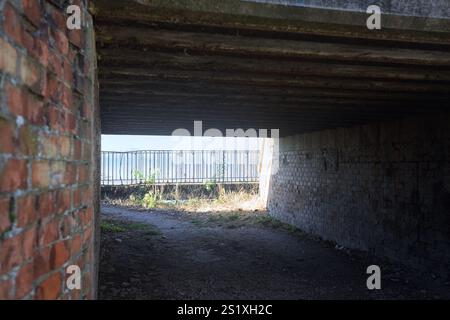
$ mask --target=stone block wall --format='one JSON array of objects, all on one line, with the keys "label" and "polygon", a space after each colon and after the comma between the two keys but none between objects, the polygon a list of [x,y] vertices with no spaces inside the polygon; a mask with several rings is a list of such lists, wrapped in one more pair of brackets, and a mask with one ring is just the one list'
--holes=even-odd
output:
[{"label": "stone block wall", "polygon": [[280,168],[271,180],[268,204],[270,214],[279,219],[294,225],[305,231],[347,247],[366,250],[376,255],[398,260],[416,267],[431,269],[437,274],[450,275],[450,114],[409,119],[371,124],[349,128],[342,128],[283,138],[280,142]]},{"label": "stone block wall", "polygon": [[[91,298],[95,297],[94,232],[94,193],[95,155],[93,151],[97,131],[94,122],[96,107],[96,91],[95,74],[96,64],[92,22],[87,0],[69,1],[47,0],[0,0],[0,299],[68,299]],[[79,5],[82,11],[82,29],[70,31],[66,26],[66,9],[69,4]],[[68,290],[66,283],[66,267],[74,264],[80,267],[82,275],[82,290]]]}]

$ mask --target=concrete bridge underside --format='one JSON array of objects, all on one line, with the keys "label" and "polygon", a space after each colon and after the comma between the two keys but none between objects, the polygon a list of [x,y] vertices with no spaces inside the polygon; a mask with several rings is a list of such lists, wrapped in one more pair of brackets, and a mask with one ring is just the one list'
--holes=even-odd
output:
[{"label": "concrete bridge underside", "polygon": [[337,10],[335,1],[321,1],[322,8],[243,1],[216,1],[96,0],[93,8],[97,42],[102,134],[145,134],[170,135],[175,128],[186,128],[193,131],[193,120],[203,120],[203,128],[279,128],[282,136],[365,123],[377,120],[393,119],[416,114],[446,111],[450,94],[450,21],[445,10],[419,10],[421,6],[409,7],[410,16],[395,15],[401,1],[384,1],[389,10],[382,17],[382,30],[367,30],[366,25],[367,14],[347,0],[345,10]]}]

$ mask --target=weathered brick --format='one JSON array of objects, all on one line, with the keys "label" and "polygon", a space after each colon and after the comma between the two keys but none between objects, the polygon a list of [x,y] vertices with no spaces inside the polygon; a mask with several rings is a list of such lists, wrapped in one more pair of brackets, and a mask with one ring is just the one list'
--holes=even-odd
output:
[{"label": "weathered brick", "polygon": [[71,193],[69,189],[62,189],[54,191],[54,200],[57,208],[56,213],[63,213],[71,207]]},{"label": "weathered brick", "polygon": [[40,64],[46,67],[48,65],[49,61],[49,50],[47,44],[43,41],[39,39],[35,39],[34,44],[33,42],[33,47],[30,51],[32,52],[32,56],[37,60],[38,60]]},{"label": "weathered brick", "polygon": [[66,263],[69,257],[70,257],[70,253],[68,247],[68,242],[66,241],[60,241],[53,245],[50,252],[50,260],[53,267],[57,268],[61,266],[65,263]]},{"label": "weathered brick", "polygon": [[[82,267],[92,264],[91,233],[81,231],[81,219],[72,215],[72,201],[77,209],[93,206],[92,188],[86,188],[82,195],[77,184],[79,162],[83,155],[80,138],[90,149],[92,145],[88,140],[94,138],[84,132],[91,132],[93,123],[89,116],[84,123],[79,123],[82,114],[92,114],[95,102],[92,94],[94,70],[85,71],[85,62],[95,59],[93,49],[85,47],[84,35],[94,36],[89,30],[69,32],[65,25],[64,4],[39,0],[1,0],[0,39],[0,72],[3,76],[0,86],[1,100],[0,123],[0,299],[27,298],[45,299],[62,298],[86,298],[87,295],[74,295],[62,292],[64,278],[61,266],[70,260],[79,262]],[[81,248],[85,245],[84,240],[89,241],[85,248],[90,248],[90,255],[85,254],[81,260]],[[92,225],[92,217],[89,213],[83,216],[84,225]],[[84,8],[86,1],[71,1]],[[91,287],[93,280],[89,279],[85,286]],[[92,166],[90,157],[86,166]]]},{"label": "weathered brick", "polygon": [[46,246],[54,242],[59,239],[59,221],[55,218],[48,222],[43,224],[40,226],[39,235],[39,246]]},{"label": "weathered brick", "polygon": [[84,39],[83,35],[82,30],[69,30],[69,41],[74,45],[79,48],[82,48],[84,44]]},{"label": "weathered brick", "polygon": [[40,300],[50,300],[58,298],[61,292],[62,283],[63,281],[62,280],[61,273],[57,272],[50,276],[41,283],[39,285],[36,290],[36,292],[35,299]]},{"label": "weathered brick", "polygon": [[62,85],[62,99],[61,99],[63,106],[70,110],[73,106],[73,101],[71,88],[67,87],[66,85]]},{"label": "weathered brick", "polygon": [[43,102],[38,99],[38,97],[27,90],[21,87],[17,87],[10,84],[6,84],[6,90],[7,102],[9,110],[13,115],[18,116],[22,116],[26,119],[33,124],[40,125],[44,124],[44,115]]},{"label": "weathered brick", "polygon": [[89,169],[87,165],[80,165],[78,168],[78,183],[87,183],[89,180]]},{"label": "weathered brick", "polygon": [[21,127],[20,127],[18,135],[18,148],[17,148],[20,152],[21,154],[26,155],[32,156],[36,155],[38,147],[38,140],[36,135],[33,131],[33,128],[29,125],[25,125]]},{"label": "weathered brick", "polygon": [[0,50],[2,53],[0,56],[0,70],[4,71],[4,72],[14,76],[16,74],[18,57],[17,53],[15,48],[2,38],[0,38]]},{"label": "weathered brick", "polygon": [[83,243],[89,243],[91,241],[92,237],[92,226],[88,226],[90,227],[87,227],[83,233]]},{"label": "weathered brick", "polygon": [[63,76],[63,62],[61,58],[56,54],[52,52],[50,52],[48,58],[48,67],[47,71],[50,71],[55,78],[61,79]]},{"label": "weathered brick", "polygon": [[[64,74],[64,79],[66,83],[69,87],[65,87],[68,88],[64,90],[69,90],[73,83],[73,78],[74,68],[71,62],[65,60],[63,64]],[[70,103],[68,102],[66,102],[69,107],[70,107]],[[69,100],[68,93],[67,95],[66,93],[67,97],[66,99]]]},{"label": "weathered brick", "polygon": [[19,189],[23,189],[27,187],[27,183],[28,171],[26,160],[10,159],[3,165],[0,164],[0,175],[2,178],[0,181],[0,192],[13,192]]},{"label": "weathered brick", "polygon": [[24,92],[20,87],[14,86],[8,83],[6,86],[5,91],[6,91],[7,103],[9,111],[14,115],[19,116],[26,116],[27,110],[25,93]]},{"label": "weathered brick", "polygon": [[80,212],[80,219],[83,226],[85,226],[89,224],[92,220],[93,216],[93,209],[91,208],[86,208]]},{"label": "weathered brick", "polygon": [[55,25],[58,29],[63,30],[67,29],[66,28],[66,22],[65,13],[59,10],[58,10],[52,6],[47,6],[46,8],[48,15],[49,15],[51,24]]},{"label": "weathered brick", "polygon": [[38,195],[37,199],[38,205],[39,216],[42,217],[46,217],[54,213],[55,209],[54,210],[55,205],[54,200],[54,192],[46,192]]},{"label": "weathered brick", "polygon": [[16,200],[17,220],[17,227],[23,227],[32,223],[34,223],[37,217],[36,198],[34,195],[28,195],[20,197]]},{"label": "weathered brick", "polygon": [[83,143],[82,146],[82,160],[89,161],[91,161],[92,155],[92,148],[91,144],[87,143]]},{"label": "weathered brick", "polygon": [[27,99],[27,118],[30,123],[34,125],[42,125],[45,123],[44,114],[44,106],[43,101],[39,100],[34,94],[28,94]]},{"label": "weathered brick", "polygon": [[10,205],[11,199],[8,197],[2,197],[4,198],[0,198],[0,234],[7,230],[11,227],[10,214]]},{"label": "weathered brick", "polygon": [[17,11],[8,1],[4,6],[3,11],[4,9],[4,30],[6,34],[12,39],[18,43],[21,43],[23,29],[22,24],[19,13]]},{"label": "weathered brick", "polygon": [[[61,31],[57,29],[52,29],[52,34],[56,47],[57,50],[63,55],[67,55],[69,50],[69,44],[68,39],[64,32]],[[61,29],[64,30],[66,29]]]},{"label": "weathered brick", "polygon": [[81,196],[81,203],[84,204],[88,204],[92,203],[93,198],[92,197],[93,194],[92,189],[91,187],[83,187],[85,188],[80,188]]},{"label": "weathered brick", "polygon": [[60,89],[61,85],[60,81],[54,76],[49,73],[47,75],[45,93],[45,97],[49,99],[53,102],[58,103],[60,98],[61,93]]},{"label": "weathered brick", "polygon": [[21,239],[21,235],[16,235],[16,236],[2,240],[2,247],[0,251],[0,276],[8,272],[13,268],[20,265],[23,260],[22,254]]},{"label": "weathered brick", "polygon": [[70,157],[71,153],[71,140],[70,138],[66,136],[62,136],[61,138],[60,136],[61,157],[65,158]]},{"label": "weathered brick", "polygon": [[33,0],[22,0],[22,4],[25,15],[35,26],[39,26],[41,22],[41,16],[42,18],[40,3],[39,5],[39,1]]},{"label": "weathered brick", "polygon": [[72,235],[75,229],[76,229],[77,223],[76,219],[74,218],[72,214],[65,215],[62,221],[60,229],[62,238],[66,238]]},{"label": "weathered brick", "polygon": [[0,280],[0,300],[6,300],[11,299],[13,298],[12,294],[13,286],[13,281],[11,280]]},{"label": "weathered brick", "polygon": [[74,144],[73,151],[73,158],[76,160],[80,160],[82,156],[82,144],[80,140],[77,139],[73,141],[73,146]]},{"label": "weathered brick", "polygon": [[22,244],[22,252],[24,260],[27,260],[32,258],[38,243],[36,236],[37,236],[37,231],[36,227],[32,227],[27,230],[23,231],[22,236],[21,234],[22,240],[21,238]]},{"label": "weathered brick", "polygon": [[50,164],[48,161],[44,161],[38,160],[40,161],[34,161],[32,164],[32,186],[35,187],[44,187],[49,185],[50,181]]},{"label": "weathered brick", "polygon": [[80,251],[82,247],[82,240],[83,240],[81,235],[76,235],[72,238],[71,247],[70,245],[71,254],[74,255],[78,254]]},{"label": "weathered brick", "polygon": [[81,191],[78,189],[74,190],[73,191],[72,197],[73,199],[73,204],[74,208],[76,208],[80,207],[81,203]]},{"label": "weathered brick", "polygon": [[72,290],[70,291],[69,291],[67,299],[70,300],[79,300],[81,297],[81,290]]},{"label": "weathered brick", "polygon": [[58,157],[60,146],[59,136],[51,135],[44,134],[39,138],[41,147],[41,152],[44,157],[49,159]]},{"label": "weathered brick", "polygon": [[33,266],[33,270],[34,278],[36,279],[49,272],[53,269],[53,268],[50,263],[50,249],[51,248],[48,247],[44,248],[40,248],[34,252],[33,257],[34,264]]},{"label": "weathered brick", "polygon": [[72,133],[76,133],[76,127],[77,123],[75,115],[70,112],[66,112],[62,115],[64,115],[64,124],[65,124],[64,128],[66,132]]},{"label": "weathered brick", "polygon": [[53,130],[59,131],[61,128],[61,119],[62,117],[61,112],[54,104],[50,104],[47,109],[47,123],[49,127]]},{"label": "weathered brick", "polygon": [[32,262],[27,264],[21,267],[18,273],[16,283],[16,294],[15,298],[17,299],[21,299],[25,297],[32,289],[32,283],[34,279],[33,266]]},{"label": "weathered brick", "polygon": [[83,274],[82,279],[82,291],[85,296],[86,294],[86,298],[89,299],[93,298],[89,295],[91,294],[90,288],[90,284],[92,280],[91,277],[91,273],[89,272],[87,272]]},{"label": "weathered brick", "polygon": [[15,150],[15,124],[0,117],[0,152],[3,153],[13,153]]},{"label": "weathered brick", "polygon": [[67,163],[66,165],[66,169],[64,179],[64,184],[66,185],[70,185],[76,183],[77,168],[75,164],[71,163]]},{"label": "weathered brick", "polygon": [[31,31],[29,30],[24,29],[22,30],[21,39],[21,46],[25,48],[26,49],[29,56],[34,58],[36,57],[33,51],[34,51],[35,41],[35,36],[31,34]]},{"label": "weathered brick", "polygon": [[50,185],[52,186],[56,186],[60,185],[64,182],[65,170],[66,163],[63,161],[53,161],[51,162],[50,171]]},{"label": "weathered brick", "polygon": [[27,56],[22,56],[20,64],[20,73],[21,81],[32,90],[38,94],[41,94],[43,88],[41,79],[43,79],[42,75],[42,71],[39,65],[30,58],[26,57]]}]

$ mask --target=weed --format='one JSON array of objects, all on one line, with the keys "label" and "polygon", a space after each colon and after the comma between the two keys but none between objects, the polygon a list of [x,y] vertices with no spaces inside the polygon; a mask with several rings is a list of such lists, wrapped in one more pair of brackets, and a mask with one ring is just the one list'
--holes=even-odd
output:
[{"label": "weed", "polygon": [[148,209],[151,208],[155,208],[157,204],[158,200],[158,196],[152,192],[147,192],[142,200],[142,205],[143,207]]},{"label": "weed", "polygon": [[205,190],[209,193],[213,191],[216,188],[217,184],[215,178],[211,180],[206,180],[208,181],[204,182],[204,186]]},{"label": "weed", "polygon": [[117,233],[126,231],[126,228],[116,223],[108,221],[102,221],[101,224],[101,231],[104,232]]}]

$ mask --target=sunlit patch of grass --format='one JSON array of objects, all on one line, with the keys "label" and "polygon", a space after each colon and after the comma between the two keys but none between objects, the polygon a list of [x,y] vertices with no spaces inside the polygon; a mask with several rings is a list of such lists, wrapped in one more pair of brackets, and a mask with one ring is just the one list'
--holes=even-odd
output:
[{"label": "sunlit patch of grass", "polygon": [[101,221],[101,231],[109,233],[119,233],[129,231],[139,231],[143,232],[147,235],[160,235],[161,231],[155,226],[147,223],[137,222],[113,221],[110,220],[106,221]]},{"label": "sunlit patch of grass", "polygon": [[102,221],[100,227],[101,227],[101,231],[104,232],[114,233],[125,232],[126,230],[127,229],[123,226],[117,223],[110,221]]},{"label": "sunlit patch of grass", "polygon": [[302,234],[302,231],[295,227],[295,226],[279,221],[268,215],[264,215],[262,216],[256,217],[254,222],[257,224],[276,229],[281,229],[286,231],[290,233],[293,233]]},{"label": "sunlit patch of grass", "polygon": [[185,215],[191,218],[190,221],[195,225],[199,227],[214,226],[219,226],[229,228],[237,228],[246,226],[263,227],[281,230],[296,235],[303,235],[303,232],[294,226],[277,220],[264,211],[236,211],[222,212],[186,212]]}]

